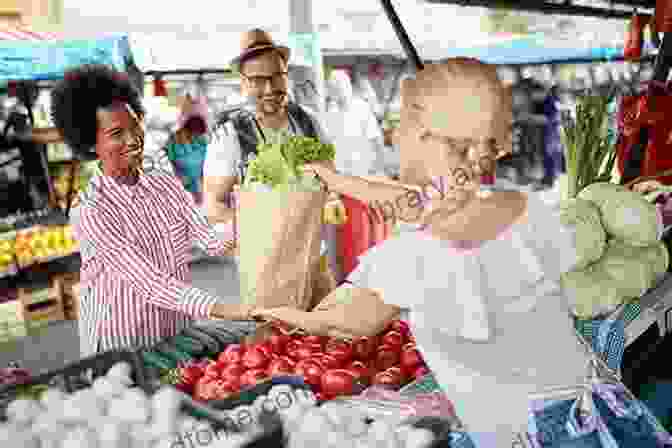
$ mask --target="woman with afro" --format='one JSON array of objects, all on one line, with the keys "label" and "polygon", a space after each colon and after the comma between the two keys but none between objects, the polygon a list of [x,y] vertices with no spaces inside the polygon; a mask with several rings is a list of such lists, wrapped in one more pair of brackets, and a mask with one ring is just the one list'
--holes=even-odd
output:
[{"label": "woman with afro", "polygon": [[59,132],[79,159],[99,159],[102,173],[92,180],[81,202],[78,219],[72,225],[80,247],[82,260],[79,328],[82,354],[89,355],[106,350],[153,344],[180,331],[194,319],[220,318],[243,319],[250,314],[245,306],[218,304],[218,298],[189,284],[189,256],[193,242],[212,256],[228,254],[233,250],[233,240],[223,241],[218,238],[178,179],[164,171],[142,172],[144,142],[143,111],[139,94],[124,74],[102,65],[85,65],[68,72],[52,92],[52,116]]}]

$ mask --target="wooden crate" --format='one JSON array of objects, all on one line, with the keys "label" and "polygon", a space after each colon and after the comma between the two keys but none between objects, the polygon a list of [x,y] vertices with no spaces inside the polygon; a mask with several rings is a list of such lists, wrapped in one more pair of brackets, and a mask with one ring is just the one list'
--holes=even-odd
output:
[{"label": "wooden crate", "polygon": [[62,295],[56,282],[51,280],[47,288],[18,288],[18,295],[19,306],[17,308],[17,319],[31,326],[38,326],[52,322],[65,320],[65,313]]},{"label": "wooden crate", "polygon": [[62,297],[64,309],[65,317],[68,320],[77,320],[79,315],[79,272],[74,273],[68,273],[55,276],[54,279]]}]

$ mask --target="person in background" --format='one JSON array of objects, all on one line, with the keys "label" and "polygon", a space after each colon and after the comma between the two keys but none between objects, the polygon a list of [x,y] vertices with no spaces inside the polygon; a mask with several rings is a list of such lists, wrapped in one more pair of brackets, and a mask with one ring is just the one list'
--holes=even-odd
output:
[{"label": "person in background", "polygon": [[383,135],[382,130],[368,102],[353,92],[353,88],[349,75],[341,70],[335,70],[327,81],[328,105],[325,120],[331,136],[338,150],[336,154],[336,167],[341,173],[357,176],[373,176],[382,174],[384,169],[381,151],[383,146]]},{"label": "person in background", "polygon": [[232,236],[227,240],[219,239],[177,178],[159,170],[142,173],[144,142],[143,110],[138,92],[124,74],[102,65],[85,65],[68,72],[52,91],[52,113],[55,125],[78,159],[99,158],[103,174],[94,177],[80,200],[78,217],[73,223],[73,231],[79,243],[82,261],[79,329],[82,355],[86,356],[113,349],[154,345],[164,338],[173,336],[194,319],[222,318],[245,319],[250,311],[245,306],[218,304],[218,298],[189,284],[189,255],[193,241],[212,256],[230,254],[235,246]]},{"label": "person in background", "polygon": [[203,167],[208,146],[209,112],[207,102],[203,96],[185,92],[180,99],[180,114],[176,127],[176,131],[168,142],[166,148],[168,158],[173,166],[175,172],[181,180],[186,190],[193,195],[196,204],[202,204],[202,190]]},{"label": "person in background", "polygon": [[[231,62],[237,68],[241,77],[241,90],[251,106],[244,106],[216,122],[204,165],[204,202],[209,221],[219,227],[223,224],[233,226],[235,207],[234,187],[244,180],[248,163],[256,156],[258,143],[270,140],[281,132],[316,138],[323,142],[329,142],[330,138],[316,117],[305,108],[289,100],[288,64],[290,52],[289,48],[276,45],[268,33],[259,28],[243,33],[241,40],[241,54]],[[327,285],[332,283],[326,269],[322,269],[324,276],[319,276]]]}]

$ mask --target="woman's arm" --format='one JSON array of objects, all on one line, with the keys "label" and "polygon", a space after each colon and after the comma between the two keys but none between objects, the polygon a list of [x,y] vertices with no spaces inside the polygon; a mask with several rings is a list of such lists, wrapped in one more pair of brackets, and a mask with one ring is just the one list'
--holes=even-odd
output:
[{"label": "woman's arm", "polygon": [[329,167],[321,165],[307,165],[306,170],[314,172],[327,186],[329,190],[352,197],[369,205],[372,209],[381,213],[387,218],[399,219],[406,222],[415,222],[421,217],[424,202],[423,191],[421,187],[406,185],[392,181],[381,182],[366,179],[359,177],[345,175],[338,173]]}]

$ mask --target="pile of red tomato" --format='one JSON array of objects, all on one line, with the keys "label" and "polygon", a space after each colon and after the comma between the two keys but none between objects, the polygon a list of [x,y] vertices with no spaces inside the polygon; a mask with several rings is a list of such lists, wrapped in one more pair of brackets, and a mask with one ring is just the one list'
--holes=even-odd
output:
[{"label": "pile of red tomato", "polygon": [[346,341],[321,336],[289,335],[284,328],[274,327],[272,334],[265,342],[247,345],[231,344],[221,353],[216,361],[192,364],[181,369],[182,384],[178,387],[193,394],[195,399],[203,401],[224,399],[273,376],[298,376],[311,386],[320,400],[327,400],[339,396],[356,394],[364,386],[374,384],[397,388],[429,372],[405,321],[398,320],[393,322],[383,333],[375,337],[361,337]]}]

